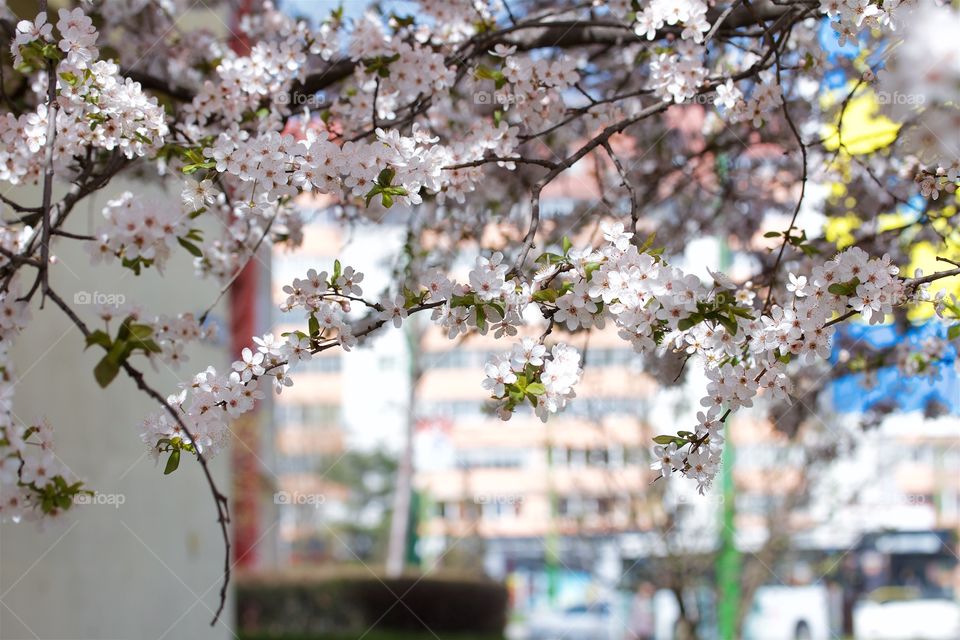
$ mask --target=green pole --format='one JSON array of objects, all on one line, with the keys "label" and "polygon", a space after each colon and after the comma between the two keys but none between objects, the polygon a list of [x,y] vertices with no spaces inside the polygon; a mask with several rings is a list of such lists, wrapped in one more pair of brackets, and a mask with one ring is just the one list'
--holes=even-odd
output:
[{"label": "green pole", "polygon": [[553,456],[553,447],[548,434],[546,445],[549,511],[549,519],[548,530],[545,541],[545,561],[547,577],[548,602],[554,606],[559,591],[558,586],[559,542],[556,527],[557,503],[557,496],[552,484]]},{"label": "green pole", "polygon": [[[724,640],[734,640],[737,633],[737,621],[741,595],[740,586],[741,563],[739,554],[735,545],[736,529],[735,514],[735,502],[736,496],[734,475],[735,451],[730,425],[726,424],[724,428],[724,436],[725,440],[721,468],[721,514],[720,548],[716,563],[716,573],[719,590],[718,607],[718,623],[720,638]],[[720,269],[727,269],[730,264],[730,252],[726,242],[720,240]]]},{"label": "green pole", "polygon": [[417,550],[417,546],[419,539],[419,525],[426,505],[428,501],[423,499],[419,491],[413,490],[411,495],[409,524],[405,554],[405,563],[409,566],[419,567],[421,560]]},{"label": "green pole", "polygon": [[716,569],[719,591],[718,620],[721,640],[733,640],[736,636],[737,619],[740,600],[740,557],[735,545],[735,490],[733,469],[735,457],[735,450],[731,439],[729,425],[725,429],[725,445],[722,458],[721,478],[722,488],[720,551],[718,556]]}]

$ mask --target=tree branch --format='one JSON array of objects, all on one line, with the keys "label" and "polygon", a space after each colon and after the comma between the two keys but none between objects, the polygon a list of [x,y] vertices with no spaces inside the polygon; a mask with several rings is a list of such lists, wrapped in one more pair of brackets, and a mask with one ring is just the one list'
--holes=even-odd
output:
[{"label": "tree branch", "polygon": [[[228,587],[231,576],[231,547],[228,526],[230,521],[228,499],[219,489],[213,477],[206,459],[198,448],[195,453],[215,503],[224,544],[224,577],[221,588],[219,604],[210,626],[215,625],[225,605]],[[158,402],[177,423],[192,443],[196,441],[177,410],[169,404],[165,398],[145,381],[143,373],[124,360],[121,367],[141,391]],[[68,317],[87,339],[92,333],[87,325],[55,291],[48,288],[47,295]]]}]

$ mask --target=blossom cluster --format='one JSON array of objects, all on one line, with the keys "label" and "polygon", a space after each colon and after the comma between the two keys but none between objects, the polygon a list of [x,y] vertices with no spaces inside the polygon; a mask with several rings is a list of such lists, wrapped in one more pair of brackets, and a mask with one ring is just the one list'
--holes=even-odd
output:
[{"label": "blossom cluster", "polygon": [[[33,21],[20,21],[11,47],[16,65],[21,69],[38,71],[40,80],[31,86],[38,95],[45,96],[48,61],[56,76],[56,137],[53,151],[56,167],[64,168],[87,147],[120,151],[127,157],[142,156],[161,146],[168,131],[165,114],[155,98],[144,93],[138,83],[122,76],[118,65],[111,61],[96,60],[98,53],[95,43],[98,35],[90,18],[79,9],[71,11],[61,9],[56,27],[61,39],[55,40],[52,25],[46,22],[46,14],[41,14]],[[40,177],[43,157],[39,150],[47,145],[49,108],[42,99],[34,111],[16,115],[7,111],[0,118],[0,179],[15,184],[35,181]]]},{"label": "blossom cluster", "polygon": [[664,100],[681,103],[692,98],[708,76],[709,72],[702,64],[706,51],[705,47],[683,39],[673,49],[659,54],[650,64],[650,73],[654,92]]},{"label": "blossom cluster", "polygon": [[508,420],[521,404],[529,402],[542,421],[546,422],[549,415],[561,411],[575,395],[574,386],[579,382],[582,372],[579,352],[572,346],[562,343],[555,344],[548,353],[546,345],[527,336],[517,342],[508,354],[493,356],[484,367],[485,379],[482,386],[490,391],[495,403],[495,411],[501,419]]},{"label": "blossom cluster", "polygon": [[95,232],[96,241],[86,245],[94,264],[120,259],[125,265],[140,265],[147,266],[155,264],[162,269],[172,250],[170,243],[190,232],[186,224],[189,220],[177,210],[150,202],[128,191],[107,202],[101,213],[106,223]]},{"label": "blossom cluster", "polygon": [[[141,438],[155,457],[167,452],[178,465],[181,452],[200,453],[209,458],[217,454],[229,441],[229,424],[232,419],[253,409],[256,400],[264,398],[261,382],[268,379],[277,394],[294,384],[290,373],[301,363],[310,360],[316,351],[336,345],[348,350],[357,343],[348,316],[349,300],[362,295],[363,274],[348,266],[343,269],[338,261],[331,274],[310,269],[304,278],[296,278],[282,289],[288,296],[281,306],[283,313],[302,308],[308,319],[307,331],[294,331],[280,336],[270,333],[253,337],[254,348],[245,348],[226,375],[211,367],[200,372],[176,394],[167,399],[168,406],[174,408],[177,419],[168,411],[158,411],[148,417],[142,425]],[[158,318],[152,323],[164,357],[170,359],[182,353],[181,341],[206,335],[206,331],[190,315],[176,319]]]},{"label": "blossom cluster", "polygon": [[[544,59],[532,59],[526,56],[516,55],[516,47],[499,45],[489,53],[503,61],[499,71],[483,73],[486,69],[478,70],[478,77],[492,76],[494,91],[491,95],[493,106],[503,109],[511,123],[516,123],[531,132],[539,131],[564,117],[566,106],[562,93],[579,82],[578,61],[570,56],[560,56],[554,60]],[[487,88],[485,84],[477,83],[477,89]]]},{"label": "blossom cluster", "polygon": [[[525,194],[547,195],[555,178],[609,145],[615,129],[618,149],[645,148],[620,178],[624,185],[655,175],[648,196],[659,198],[682,174],[696,209],[722,172],[723,187],[742,193],[743,165],[759,161],[758,144],[773,150],[790,131],[811,132],[820,124],[797,108],[798,123],[749,132],[748,156],[732,152],[711,127],[722,120],[741,129],[762,128],[784,107],[784,85],[801,94],[819,58],[813,7],[776,5],[783,21],[774,53],[755,26],[711,24],[712,15],[739,22],[747,8],[700,0],[623,1],[541,9],[518,19],[499,2],[425,0],[417,14],[345,18],[342,10],[312,23],[288,17],[268,2],[238,24],[249,46],[233,48],[202,31],[185,40],[168,15],[176,4],[86,3],[92,12],[60,10],[55,26],[44,15],[17,24],[10,48],[22,84],[9,112],[0,115],[0,179],[15,184],[39,180],[50,148],[56,175],[74,181],[73,195],[95,191],[130,160],[149,156],[159,179],[173,184],[181,202],[172,208],[128,192],[108,202],[89,248],[94,261],[163,268],[178,243],[193,256],[198,271],[229,283],[265,242],[298,245],[307,216],[292,203],[301,195],[323,195],[349,220],[395,206],[422,207],[411,218],[411,232],[436,232],[438,251],[411,252],[408,277],[379,297],[363,298],[363,273],[336,263],[330,273],[313,269],[285,286],[284,312],[303,311],[304,327],[284,335],[258,335],[227,372],[203,369],[144,424],[143,440],[174,469],[182,453],[215,455],[228,441],[230,420],[250,409],[270,388],[282,393],[299,363],[325,348],[351,349],[366,336],[424,310],[449,339],[473,332],[513,338],[531,321],[549,325],[541,340],[526,337],[485,366],[485,382],[503,419],[528,403],[543,420],[566,407],[581,376],[580,354],[565,342],[546,343],[554,328],[573,332],[611,325],[639,353],[671,350],[702,363],[708,380],[696,426],[658,440],[661,473],[688,475],[706,488],[720,460],[722,426],[730,412],[752,405],[760,394],[786,398],[792,361],[815,362],[828,356],[834,323],[853,313],[878,324],[914,292],[887,257],[875,258],[852,248],[827,261],[792,263],[786,288],[765,296],[718,273],[709,282],[671,264],[618,223],[604,222],[603,243],[540,255],[534,277],[524,259],[562,215],[530,216],[529,239],[516,258],[508,243],[477,256],[465,280],[454,280],[448,257],[495,219],[509,239],[515,220],[529,220]],[[917,0],[822,0],[820,8],[831,20],[841,42],[900,33],[930,45],[895,55],[877,79],[876,89],[931,101],[897,141],[917,154],[897,169],[916,176],[917,190],[929,198],[956,191],[960,160],[937,133],[958,128],[953,92],[960,76],[943,15],[951,7],[926,8],[912,24],[904,19]],[[108,349],[96,380],[107,385],[121,365],[108,357],[112,348],[178,366],[189,342],[207,337],[210,329],[192,314],[147,319],[137,310],[102,310],[108,329],[91,332],[87,343]],[[16,477],[16,504],[54,504],[75,488],[55,465],[43,465],[62,479],[48,494],[26,452],[49,449],[49,429],[15,427],[3,426],[4,480]],[[39,213],[67,213],[73,202],[61,201],[48,209],[14,206],[22,220],[0,228],[0,269],[48,268],[36,255]],[[660,139],[643,131],[639,120],[714,92],[721,117],[673,128],[683,145],[674,158],[660,153]],[[23,309],[9,286],[3,294],[0,347],[21,327]],[[722,201],[715,215],[749,245],[763,216],[730,216]],[[114,37],[133,24],[149,30],[157,48],[147,60],[136,49],[140,39]],[[201,215],[220,223],[221,235],[206,237],[190,223]],[[551,22],[582,18],[596,23],[553,36]],[[97,24],[103,33],[118,61],[99,59]],[[924,362],[940,357],[944,343],[933,341],[923,347]],[[699,229],[716,230],[707,213],[690,214]],[[905,121],[904,101],[894,99],[888,112]],[[696,153],[710,169],[684,172]],[[926,73],[914,73],[926,59],[941,60]],[[918,369],[917,357],[902,355],[902,367]],[[108,322],[124,317],[115,339]],[[55,235],[72,236],[53,221]]]},{"label": "blossom cluster", "polygon": [[684,25],[681,34],[681,39],[691,39],[698,44],[703,42],[705,35],[710,29],[710,24],[707,18],[707,3],[703,0],[654,0],[644,5],[641,11],[637,11],[634,30],[637,35],[652,40],[657,36],[657,32],[667,26]]},{"label": "blossom cluster", "polygon": [[292,283],[283,287],[283,291],[288,297],[281,307],[281,311],[288,312],[301,307],[315,329],[310,331],[313,339],[326,341],[333,340],[347,351],[357,343],[347,314],[350,308],[349,300],[362,295],[362,288],[358,285],[364,280],[364,275],[349,266],[342,270],[338,261],[331,276],[326,271],[318,272],[313,268],[308,271],[305,278],[295,278]]},{"label": "blossom cluster", "polygon": [[[191,382],[183,385],[178,393],[167,397],[167,405],[174,409],[175,417],[168,411],[158,411],[147,417],[142,424],[141,437],[154,457],[169,451],[172,458],[179,461],[180,451],[203,454],[207,458],[215,456],[229,441],[229,424],[235,418],[253,409],[256,401],[265,398],[264,391],[259,387],[262,379],[270,379],[277,395],[294,383],[288,373],[299,363],[311,359],[313,342],[300,331],[277,337],[271,333],[253,338],[255,349],[243,348],[240,360],[235,361],[228,373],[220,373],[213,367],[209,367],[195,375]],[[164,336],[178,330],[175,326],[167,329]],[[179,324],[183,328],[185,320]]]},{"label": "blossom cluster", "polygon": [[[173,408],[176,418],[166,411],[158,411],[148,416],[143,422],[141,436],[149,451],[155,458],[166,451],[170,453],[167,469],[168,474],[179,462],[181,451],[203,454],[207,458],[214,457],[229,441],[229,423],[232,419],[253,408],[256,400],[264,398],[256,380],[242,381],[240,373],[235,371],[228,375],[219,374],[214,367],[209,367],[194,377],[190,383],[183,385],[180,392],[167,398],[167,406]],[[263,354],[259,352],[261,362]]]},{"label": "blossom cluster", "polygon": [[[793,357],[808,363],[828,358],[834,318],[858,312],[869,323],[879,323],[911,294],[889,257],[872,258],[859,248],[851,248],[815,267],[809,275],[791,274],[784,300],[761,308],[753,292],[739,287],[723,274],[713,273],[714,286],[706,286],[698,277],[664,262],[660,257],[640,249],[620,222],[603,224],[604,244],[597,249],[568,249],[563,256],[548,257],[548,265],[537,274],[542,286],[532,298],[552,302],[552,320],[570,330],[600,327],[610,318],[618,328],[620,337],[631,343],[638,353],[670,348],[703,361],[709,383],[700,404],[704,407],[696,430],[665,437],[658,452],[669,454],[677,471],[695,478],[703,490],[714,476],[720,457],[718,426],[734,410],[752,406],[755,396],[763,390],[773,399],[788,397],[790,387],[785,368]],[[487,385],[500,397],[516,372],[505,357],[487,365]]]},{"label": "blossom cluster", "polygon": [[832,25],[841,46],[851,40],[855,41],[862,30],[868,30],[872,28],[884,28],[891,31],[895,30],[906,8],[918,4],[918,0],[821,0],[820,9],[833,21]]},{"label": "blossom cluster", "polygon": [[457,283],[440,272],[432,272],[425,277],[421,285],[424,290],[424,300],[443,303],[432,312],[432,318],[450,339],[474,330],[483,335],[491,328],[495,337],[517,335],[517,325],[522,324],[524,311],[530,302],[530,287],[516,279],[507,280],[508,267],[501,252],[494,252],[490,257],[478,256],[474,267],[468,275],[468,284]]}]

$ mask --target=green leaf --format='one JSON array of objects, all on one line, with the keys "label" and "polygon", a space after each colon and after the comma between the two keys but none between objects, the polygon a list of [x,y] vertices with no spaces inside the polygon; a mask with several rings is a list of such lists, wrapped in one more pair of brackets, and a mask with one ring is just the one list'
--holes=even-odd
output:
[{"label": "green leaf", "polygon": [[61,52],[58,46],[52,43],[49,43],[42,46],[42,52],[44,56],[50,60],[57,62],[57,61],[61,60],[62,56]]},{"label": "green leaf", "polygon": [[473,293],[469,293],[465,295],[453,295],[450,300],[451,307],[456,307],[473,306],[475,303],[475,298]]},{"label": "green leaf", "polygon": [[960,335],[960,324],[955,324],[950,326],[948,330],[948,340],[956,340]]},{"label": "green leaf", "polygon": [[[119,334],[118,337],[113,343],[106,356],[118,364],[118,365],[123,363],[135,348],[135,345],[127,340],[126,338],[121,338]],[[123,331],[122,334],[129,335],[129,331]]]},{"label": "green leaf", "polygon": [[129,324],[129,332],[132,337],[138,340],[143,340],[152,337],[153,333],[153,329],[151,326],[144,324]]},{"label": "green leaf", "polygon": [[654,231],[649,234],[643,243],[638,250],[641,253],[643,253],[650,249],[655,241],[656,237],[656,232]]},{"label": "green leaf", "polygon": [[315,315],[311,314],[308,321],[308,326],[310,333],[310,337],[317,338],[320,334],[320,327],[319,322]]},{"label": "green leaf", "polygon": [[558,291],[554,289],[548,288],[537,291],[532,295],[532,300],[540,302],[547,302],[554,303],[558,296]]},{"label": "green leaf", "polygon": [[565,261],[565,256],[558,254],[549,252],[545,252],[534,261],[538,263],[542,262],[548,265],[561,263]]},{"label": "green leaf", "polygon": [[173,472],[178,468],[180,460],[180,449],[174,449],[170,454],[164,470],[164,475],[168,475]]},{"label": "green leaf", "polygon": [[404,287],[402,292],[404,297],[404,307],[409,309],[418,304],[422,301],[421,293],[414,291]]},{"label": "green leaf", "polygon": [[117,335],[117,341],[124,341],[131,336],[130,324],[131,326],[132,322],[132,318],[128,317],[121,323]]},{"label": "green leaf", "polygon": [[496,77],[496,71],[480,64],[477,68],[474,74],[477,79],[481,79],[494,80]]},{"label": "green leaf", "polygon": [[185,165],[182,169],[183,173],[188,175],[192,174],[201,169],[210,169],[216,167],[216,162],[212,160],[207,161],[199,162]]},{"label": "green leaf", "polygon": [[376,182],[381,186],[385,187],[391,185],[392,181],[395,176],[395,171],[392,167],[387,167],[380,172],[377,177]]},{"label": "green leaf", "polygon": [[777,231],[772,231],[764,233],[763,237],[768,238],[773,238],[781,236],[781,232]]},{"label": "green leaf", "polygon": [[526,386],[526,392],[535,396],[542,395],[546,392],[545,386],[541,383],[537,382],[533,382]]},{"label": "green leaf", "polygon": [[369,207],[370,203],[375,196],[383,192],[382,186],[376,185],[371,188],[371,189],[365,196],[365,206]]},{"label": "green leaf", "polygon": [[111,344],[111,340],[108,334],[102,330],[94,330],[86,339],[86,347],[88,348],[95,344],[99,345],[108,350],[110,349]]},{"label": "green leaf", "polygon": [[152,353],[158,353],[162,351],[161,347],[154,340],[150,339],[144,340],[138,340],[136,346],[142,349],[147,352]]},{"label": "green leaf", "polygon": [[667,445],[672,443],[676,443],[678,447],[686,443],[684,439],[674,435],[660,435],[653,438],[654,442],[661,445]]},{"label": "green leaf", "polygon": [[562,250],[565,257],[569,252],[572,247],[572,242],[568,236],[563,236],[562,241]]},{"label": "green leaf", "polygon": [[678,330],[685,331],[690,329],[703,321],[704,317],[700,313],[695,313],[682,319],[678,322]]},{"label": "green leaf", "polygon": [[589,262],[584,265],[584,271],[586,279],[589,280],[592,276],[594,272],[598,270],[601,266],[601,262]]},{"label": "green leaf", "polygon": [[857,287],[860,283],[859,278],[855,278],[843,283],[834,283],[828,287],[828,291],[834,295],[845,296],[849,296],[855,293]]},{"label": "green leaf", "polygon": [[102,388],[106,388],[119,373],[120,366],[119,362],[108,354],[99,361],[94,370],[95,379]]},{"label": "green leaf", "polygon": [[150,261],[146,261],[141,257],[139,256],[135,259],[131,260],[127,258],[122,258],[122,266],[131,269],[135,274],[139,276],[141,272],[141,266],[149,266]]},{"label": "green leaf", "polygon": [[182,237],[177,238],[179,244],[195,257],[203,257],[203,253],[201,249],[191,242]]},{"label": "green leaf", "polygon": [[732,315],[728,316],[721,315],[718,320],[728,333],[735,336],[739,328],[736,319]]}]

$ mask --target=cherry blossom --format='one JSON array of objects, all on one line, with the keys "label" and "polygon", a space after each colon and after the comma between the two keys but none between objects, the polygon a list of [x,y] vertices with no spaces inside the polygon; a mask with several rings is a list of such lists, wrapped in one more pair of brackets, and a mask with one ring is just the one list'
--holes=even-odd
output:
[{"label": "cherry blossom", "polygon": [[[699,0],[532,5],[424,0],[408,18],[369,12],[351,19],[335,11],[308,23],[261,2],[237,22],[247,46],[235,49],[208,30],[183,32],[177,22],[187,3],[91,2],[18,22],[0,3],[13,65],[3,71],[8,95],[0,120],[0,181],[42,192],[36,203],[4,192],[0,245],[0,443],[1,515],[16,520],[60,515],[86,488],[51,457],[53,429],[40,418],[27,425],[13,418],[9,348],[41,307],[61,310],[100,357],[92,375],[102,387],[125,374],[159,404],[142,423],[141,439],[169,474],[188,458],[204,470],[226,536],[226,502],[207,466],[230,442],[230,421],[253,410],[258,400],[294,385],[302,362],[325,350],[356,348],[365,338],[401,328],[415,315],[451,340],[478,333],[501,345],[478,381],[501,419],[528,410],[546,421],[574,402],[585,364],[577,347],[588,333],[607,328],[655,374],[658,360],[674,356],[706,378],[691,425],[657,436],[654,468],[664,476],[688,478],[706,492],[719,468],[729,416],[791,399],[793,379],[806,367],[825,367],[841,322],[884,323],[900,311],[930,305],[944,329],[933,338],[896,349],[889,361],[907,375],[929,375],[960,334],[960,311],[952,291],[926,289],[960,273],[957,256],[941,255],[942,271],[903,276],[919,248],[955,246],[953,214],[960,164],[950,133],[958,129],[957,7],[913,0],[814,0],[764,5]],[[251,261],[268,248],[296,251],[316,214],[347,227],[391,224],[407,232],[388,283],[372,293],[363,272],[378,265],[314,264],[283,285],[283,328],[253,337],[226,372],[195,362],[192,345],[213,335],[207,312],[160,315],[140,307],[80,308],[58,291],[59,245],[80,242],[99,269],[124,269],[134,277],[185,259],[225,295]],[[866,99],[891,123],[890,140],[867,152],[844,132],[851,106]],[[89,230],[72,223],[92,195],[134,174],[162,189],[110,191]],[[181,367],[188,361],[197,373],[170,396],[152,387],[142,365]],[[721,273],[693,246],[711,237],[735,254]],[[821,49],[821,26],[858,55],[838,61]],[[831,186],[819,201],[808,195],[814,184]],[[903,221],[902,229],[884,228],[890,216]],[[837,220],[850,238],[833,238]]]}]

